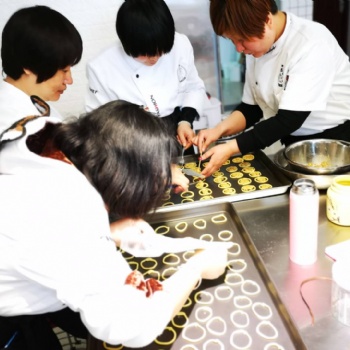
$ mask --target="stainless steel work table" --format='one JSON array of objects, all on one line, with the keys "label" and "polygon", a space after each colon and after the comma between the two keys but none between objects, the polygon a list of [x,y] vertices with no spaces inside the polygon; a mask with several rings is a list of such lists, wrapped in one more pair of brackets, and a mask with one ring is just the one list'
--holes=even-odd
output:
[{"label": "stainless steel work table", "polygon": [[323,253],[326,246],[350,239],[350,227],[344,227],[333,224],[326,218],[326,191],[320,191],[320,196],[318,244],[318,259],[315,264],[308,266],[300,266],[293,263],[289,260],[289,193],[270,197],[232,203],[252,239],[281,298],[299,331],[307,349],[327,350],[331,349],[342,350],[350,350],[350,327],[344,326],[333,317],[331,311],[331,288],[332,282],[328,280],[314,280],[304,284],[302,288],[303,295],[311,308],[315,318],[315,322],[312,326],[312,320],[308,310],[301,297],[299,291],[301,283],[308,278],[317,277],[326,277],[331,278],[332,260]]}]

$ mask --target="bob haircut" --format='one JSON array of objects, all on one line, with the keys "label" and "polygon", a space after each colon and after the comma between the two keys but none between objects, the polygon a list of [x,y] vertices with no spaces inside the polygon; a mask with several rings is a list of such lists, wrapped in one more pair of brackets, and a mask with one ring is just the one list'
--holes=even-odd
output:
[{"label": "bob haircut", "polygon": [[1,54],[3,69],[6,75],[15,80],[19,79],[26,68],[37,75],[37,84],[49,79],[55,75],[58,70],[69,66],[73,66],[79,62],[81,58],[83,49],[82,40],[80,35],[74,26],[68,19],[58,12],[45,6],[34,6],[18,10],[12,15],[4,27],[2,34],[2,43]]},{"label": "bob haircut", "polygon": [[248,40],[254,37],[261,38],[263,37],[265,30],[265,26],[269,13],[274,14],[278,13],[278,8],[274,0],[210,0],[210,16],[213,28],[216,34],[223,37],[226,33],[228,33],[236,35],[245,40]]},{"label": "bob haircut", "polygon": [[102,197],[109,211],[110,216],[118,218],[128,217],[139,218],[159,205],[171,183],[171,159],[177,155],[178,148],[176,140],[168,131],[163,121],[135,104],[121,100],[117,100],[108,103],[83,116],[76,120],[58,125],[53,137],[54,143],[90,181]]},{"label": "bob haircut", "polygon": [[145,56],[151,57],[169,53],[173,47],[175,34],[175,27],[174,20],[168,7],[163,0],[126,0],[121,6],[118,11],[116,21],[116,30],[119,38],[127,55],[132,57]]}]

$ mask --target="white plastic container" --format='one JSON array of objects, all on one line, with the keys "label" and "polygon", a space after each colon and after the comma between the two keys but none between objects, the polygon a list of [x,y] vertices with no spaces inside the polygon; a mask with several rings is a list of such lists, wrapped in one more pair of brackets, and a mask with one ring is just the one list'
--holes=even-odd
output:
[{"label": "white plastic container", "polygon": [[345,325],[350,326],[350,261],[349,257],[344,257],[338,260],[333,264],[332,271],[332,276],[333,280],[332,285],[332,312],[334,316],[337,320]]},{"label": "white plastic container", "polygon": [[290,194],[289,219],[289,254],[290,260],[299,265],[309,265],[314,263],[317,259],[318,231],[319,197],[319,193],[313,180],[301,178],[294,181]]},{"label": "white plastic container", "polygon": [[344,226],[350,226],[350,175],[339,175],[334,178],[330,186],[327,191],[327,218],[332,222],[339,225]]}]

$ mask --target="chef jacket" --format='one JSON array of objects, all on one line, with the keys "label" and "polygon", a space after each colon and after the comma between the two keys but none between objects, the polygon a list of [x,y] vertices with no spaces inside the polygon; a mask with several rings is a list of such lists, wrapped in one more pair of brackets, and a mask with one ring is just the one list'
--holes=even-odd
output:
[{"label": "chef jacket", "polygon": [[[10,127],[17,121],[25,117],[33,115],[40,115],[40,113],[33,103],[29,95],[28,95],[13,85],[6,82],[0,79],[0,134],[6,129]],[[50,116],[54,117],[60,120],[64,119],[50,104]]]},{"label": "chef jacket", "polygon": [[[350,64],[348,56],[342,50],[334,37],[326,27],[318,23],[298,17],[287,12],[287,21],[285,29],[282,35],[264,56],[256,58],[250,55],[246,55],[246,80],[242,100],[245,103],[252,105],[259,105],[265,119],[275,116],[280,109],[294,111],[311,111],[302,126],[291,134],[297,136],[315,134],[339,125],[350,119]],[[276,134],[276,140],[280,138]]]},{"label": "chef jacket", "polygon": [[206,98],[204,83],[200,78],[194,63],[193,49],[188,38],[184,34],[175,33],[174,45],[170,52],[161,56],[156,64],[152,66],[146,66],[126,54],[120,43],[108,48],[87,64],[87,73],[89,88],[86,98],[86,110],[90,111],[110,101],[119,99],[128,101],[144,107],[148,111],[159,117],[169,116],[176,107],[193,107],[201,116]]},{"label": "chef jacket", "polygon": [[82,320],[91,334],[98,338],[112,344],[122,343],[127,346],[138,347],[145,345],[162,333],[170,318],[173,311],[172,293],[165,292],[157,292],[149,299],[144,292],[124,283],[132,270],[129,265],[118,250],[110,236],[109,218],[101,196],[84,175],[74,166],[58,160],[39,156],[27,149],[26,138],[42,129],[47,121],[58,122],[52,117],[40,117],[26,123],[26,135],[22,138],[5,144],[0,153],[0,222],[0,316],[31,315],[57,311],[67,307],[79,313]]}]

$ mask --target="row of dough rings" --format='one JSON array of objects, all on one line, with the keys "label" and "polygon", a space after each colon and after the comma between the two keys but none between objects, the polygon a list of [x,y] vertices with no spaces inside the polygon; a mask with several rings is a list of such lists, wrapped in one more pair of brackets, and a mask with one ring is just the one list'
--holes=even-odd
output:
[{"label": "row of dough rings", "polygon": [[182,233],[187,229],[188,225],[188,223],[184,221],[180,222],[175,225],[175,228],[178,232]]},{"label": "row of dough rings", "polygon": [[213,177],[215,178],[218,177],[224,176],[224,173],[220,171],[217,171],[213,173],[212,176]]},{"label": "row of dough rings", "polygon": [[[247,264],[244,259],[233,259],[228,261],[228,265],[227,265],[229,270],[234,271],[232,272],[240,273],[246,270],[247,266]],[[239,265],[242,267],[238,268],[240,267],[235,268],[234,265]]]},{"label": "row of dough rings", "polygon": [[194,202],[194,200],[190,198],[186,198],[182,200],[181,203],[185,203]]},{"label": "row of dough rings", "polygon": [[165,225],[160,225],[162,226],[158,226],[155,230],[156,233],[159,234],[165,235],[166,234],[170,231],[170,227]]},{"label": "row of dough rings", "polygon": [[165,331],[168,331],[172,333],[172,338],[168,341],[162,341],[157,338],[155,339],[155,343],[157,343],[159,345],[169,345],[174,343],[177,337],[176,331],[172,328],[174,327],[167,327],[166,326]]},{"label": "row of dough rings", "polygon": [[220,346],[220,349],[217,350],[224,350],[225,348],[224,344],[218,339],[208,339],[203,345],[203,350],[211,349],[213,344],[215,347],[216,350],[218,345]]},{"label": "row of dough rings", "polygon": [[[233,243],[232,241],[233,245],[230,249],[229,248],[228,255],[236,256],[240,254],[241,252],[241,247],[238,243],[234,242]],[[232,251],[232,248],[236,249],[234,250],[236,251]]]},{"label": "row of dough rings", "polygon": [[244,173],[251,173],[255,171],[255,168],[251,166],[247,166],[249,167],[246,167],[240,170]]},{"label": "row of dough rings", "polygon": [[[197,322],[194,322],[189,324],[183,329],[182,333],[182,337],[187,341],[194,342],[198,342],[204,339],[206,334],[206,330]],[[198,334],[198,337],[194,338],[189,337],[187,334],[187,333],[191,334],[192,333]],[[196,332],[191,332],[192,328],[195,328]]]},{"label": "row of dough rings", "polygon": [[241,178],[245,175],[241,172],[234,172],[230,174],[230,178],[237,179]]},{"label": "row of dough rings", "polygon": [[[248,332],[240,329],[233,332],[230,337],[230,344],[236,349],[240,349],[238,350],[244,349],[249,349],[252,343],[252,339]],[[246,343],[242,342],[242,340],[238,342],[235,342],[235,337],[244,338],[245,341],[246,339]],[[239,345],[242,344],[243,343],[243,345]]]},{"label": "row of dough rings", "polygon": [[[222,285],[224,286],[219,286],[215,289],[214,294],[216,299],[219,300],[228,300],[232,298],[234,294],[234,293],[233,289],[228,286]],[[222,296],[221,294],[222,292]]]},{"label": "row of dough rings", "polygon": [[247,185],[251,184],[252,180],[253,179],[247,178],[242,177],[242,178],[239,179],[238,182],[239,185]]},{"label": "row of dough rings", "polygon": [[211,195],[207,195],[203,196],[199,199],[202,200],[206,200],[213,199],[215,198]]},{"label": "row of dough rings", "polygon": [[[170,254],[165,255],[162,260],[165,265],[178,265],[180,261],[180,257],[177,255],[173,253],[168,253]],[[169,261],[169,259],[176,259],[173,261]]]},{"label": "row of dough rings", "polygon": [[199,194],[202,196],[210,195],[212,194],[212,190],[209,188],[203,188],[199,190]]},{"label": "row of dough rings", "polygon": [[268,189],[272,188],[272,185],[270,184],[264,183],[266,184],[260,184],[259,187],[260,190]]},{"label": "row of dough rings", "polygon": [[205,304],[203,305],[212,304],[214,300],[214,298],[212,294],[208,292],[203,290],[198,292],[194,295],[194,301],[199,304]]},{"label": "row of dough rings", "polygon": [[225,194],[227,194],[232,195],[236,193],[236,190],[233,188],[224,188],[222,192]]},{"label": "row of dough rings", "polygon": [[223,214],[220,214],[213,216],[211,219],[212,222],[215,223],[223,223],[227,222],[227,217]]},{"label": "row of dough rings", "polygon": [[244,280],[242,275],[238,273],[234,272],[235,273],[227,273],[225,276],[225,283],[231,286],[235,286],[240,285],[242,284]]},{"label": "row of dough rings", "polygon": [[223,230],[219,232],[218,235],[219,238],[224,241],[228,241],[232,239],[233,235],[232,231],[228,230]]},{"label": "row of dough rings", "polygon": [[252,306],[252,300],[248,297],[244,295],[237,295],[239,296],[235,296],[233,300],[234,306],[240,309],[243,309],[248,308]]},{"label": "row of dough rings", "polygon": [[260,183],[264,183],[268,182],[269,179],[265,176],[257,176],[259,177],[255,177],[254,180],[256,182]]},{"label": "row of dough rings", "polygon": [[[257,325],[256,330],[257,334],[258,334],[262,337],[269,340],[274,339],[276,339],[278,336],[278,331],[274,325],[269,321],[264,321],[266,320],[262,321]],[[262,332],[264,327],[268,329],[271,333],[270,334]]]},{"label": "row of dough rings", "polygon": [[148,277],[153,278],[159,281],[160,279],[160,272],[155,270],[148,270],[143,273],[144,278],[145,277]]},{"label": "row of dough rings", "polygon": [[174,274],[174,273],[179,269],[175,267],[169,267],[165,269],[164,270],[162,273],[162,278],[163,280],[168,278]]},{"label": "row of dough rings", "polygon": [[192,191],[186,191],[182,192],[180,196],[183,198],[193,198],[194,196],[194,192]]},{"label": "row of dough rings", "polygon": [[275,342],[271,342],[271,343],[266,344],[264,348],[264,350],[285,350],[285,348],[281,345]]},{"label": "row of dough rings", "polygon": [[[265,303],[261,302],[255,302],[252,307],[252,309],[256,317],[261,320],[265,320],[271,318],[272,316],[272,311],[269,305]],[[263,312],[259,312],[259,307],[262,311],[263,309]],[[263,313],[264,311],[265,313],[265,314]]]},{"label": "row of dough rings", "polygon": [[208,233],[204,234],[199,237],[200,240],[212,242],[214,239],[213,235]]},{"label": "row of dough rings", "polygon": [[242,168],[249,167],[251,166],[251,163],[249,162],[244,161],[244,162],[239,163],[238,166]]},{"label": "row of dough rings", "polygon": [[[249,315],[244,311],[239,309],[234,311],[230,314],[230,319],[234,326],[240,328],[244,328],[248,326],[250,322]],[[239,315],[240,319],[243,319],[243,322],[237,322],[235,318],[236,318],[237,315]]]},{"label": "row of dough rings", "polygon": [[[227,330],[227,326],[225,321],[222,317],[218,316],[216,316],[212,318],[206,323],[206,327],[208,331],[212,334],[216,335],[220,335],[220,336],[225,334]],[[219,323],[219,324],[221,328],[220,330],[213,329],[212,327],[212,323]]]},{"label": "row of dough rings", "polygon": [[249,185],[245,185],[241,187],[242,192],[252,192],[256,190],[256,187],[253,185],[247,184]]},{"label": "row of dough rings", "polygon": [[197,183],[196,183],[195,187],[198,189],[206,188],[210,186],[209,185],[207,182],[201,181]]},{"label": "row of dough rings", "polygon": [[194,221],[193,225],[198,229],[205,229],[206,227],[206,220],[202,219],[198,219]]},{"label": "row of dough rings", "polygon": [[[187,314],[185,312],[181,311],[171,320],[173,321],[171,321],[174,326],[178,328],[183,328],[187,325],[189,320]],[[185,322],[182,324],[180,324],[176,323],[176,318],[180,318],[178,317],[184,318]]]},{"label": "row of dough rings", "polygon": [[[256,295],[260,293],[261,289],[259,285],[259,284],[252,280],[244,280],[242,284],[241,285],[241,290],[244,294],[249,295]],[[248,289],[249,288],[251,289]]]},{"label": "row of dough rings", "polygon": [[[158,264],[156,260],[152,258],[145,258],[147,259],[143,259],[140,263],[141,267],[145,270],[150,270],[155,268]],[[149,264],[147,263],[151,263],[154,264],[149,266],[145,264]]]},{"label": "row of dough rings", "polygon": [[220,183],[225,182],[227,181],[227,177],[225,176],[219,176],[213,179],[215,180],[212,180],[216,183]]},{"label": "row of dough rings", "polygon": [[[198,308],[197,308],[195,312],[195,318],[200,322],[205,322],[209,320],[212,316],[213,315],[213,311],[211,307],[207,306],[202,306]],[[205,317],[202,317],[202,313],[203,315]]]}]

